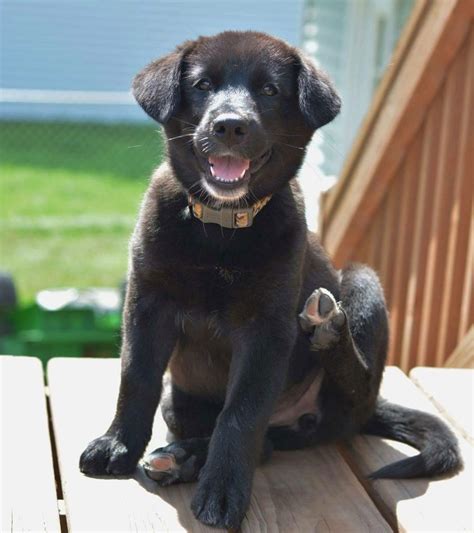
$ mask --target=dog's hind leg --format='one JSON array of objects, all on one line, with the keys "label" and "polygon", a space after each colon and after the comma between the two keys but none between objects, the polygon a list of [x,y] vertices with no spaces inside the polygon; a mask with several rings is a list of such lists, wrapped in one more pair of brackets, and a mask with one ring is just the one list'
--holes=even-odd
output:
[{"label": "dog's hind leg", "polygon": [[174,384],[171,379],[165,381],[163,385],[163,391],[160,404],[163,417],[170,431],[177,439],[199,438],[211,436],[213,430],[218,416],[223,406],[223,402],[215,401],[183,391]]},{"label": "dog's hind leg", "polygon": [[375,402],[388,349],[388,318],[382,289],[377,276],[373,270],[367,266],[354,264],[343,270],[341,275],[340,302],[336,302],[331,293],[323,288],[316,289],[308,299],[300,316],[302,328],[306,328],[309,323],[312,327],[310,333],[311,350],[319,352],[326,373],[337,390],[354,403],[359,405],[370,397]]},{"label": "dog's hind leg", "polygon": [[342,271],[340,295],[341,301],[337,302],[331,293],[323,287],[316,289],[309,297],[299,318],[302,329],[309,336],[310,348],[319,359],[325,374],[318,403],[318,416],[303,415],[298,422],[297,428],[278,427],[269,429],[269,436],[277,449],[299,448],[320,442],[347,437],[359,432],[374,410],[386,356],[388,341],[388,324],[386,308],[382,290],[375,272],[367,266],[352,265]]},{"label": "dog's hind leg", "polygon": [[[199,473],[206,461],[209,447],[210,437],[204,437],[202,438],[192,438],[180,440],[173,442],[167,446],[155,450],[146,457],[143,462],[143,467],[147,475],[161,486],[166,486],[177,483],[193,482],[198,479]],[[271,454],[273,447],[270,440],[265,439],[261,462],[268,460]]]},{"label": "dog's hind leg", "polygon": [[204,466],[207,456],[210,437],[203,438],[193,438],[176,441],[164,447],[159,448],[155,450],[146,457],[143,462],[143,466],[146,473],[150,478],[156,481],[162,486],[167,486],[176,483],[197,481],[200,470]]},{"label": "dog's hind leg", "polygon": [[144,469],[148,476],[164,486],[180,482],[188,482],[196,480],[200,471],[206,460],[209,442],[217,418],[222,408],[222,404],[182,391],[169,379],[165,379],[161,403],[161,412],[169,430],[177,440],[166,446],[156,449],[145,458],[143,462]]},{"label": "dog's hind leg", "polygon": [[[169,429],[178,440],[166,446],[157,449],[147,455],[143,462],[144,469],[148,476],[156,481],[162,486],[166,486],[177,483],[197,481],[200,470],[206,462],[210,438],[217,418],[223,406],[204,398],[189,394],[182,391],[168,380],[164,385],[161,404],[162,415]],[[268,438],[264,443],[261,462],[266,461],[270,456],[273,448]]]},{"label": "dog's hind leg", "polygon": [[452,474],[462,469],[462,460],[456,438],[442,420],[429,414],[377,400],[387,347],[388,335],[387,319],[382,292],[375,274],[368,267],[354,266],[342,272],[341,302],[337,303],[329,292],[321,288],[315,291],[308,300],[300,317],[303,329],[310,335],[311,347],[319,353],[326,377],[323,382],[317,415],[303,415],[298,421],[297,427],[275,427],[269,429],[268,434],[276,449],[295,449],[334,439],[350,437],[359,432],[390,438],[411,445],[419,450],[420,454],[399,461],[384,467],[372,474],[372,478],[408,478]]}]

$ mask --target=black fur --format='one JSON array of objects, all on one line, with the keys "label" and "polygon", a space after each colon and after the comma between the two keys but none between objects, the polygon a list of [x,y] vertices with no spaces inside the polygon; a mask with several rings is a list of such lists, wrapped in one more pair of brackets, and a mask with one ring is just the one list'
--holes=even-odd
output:
[{"label": "black fur", "polygon": [[145,111],[148,114],[157,121],[163,124],[167,122],[179,106],[180,100],[180,91],[181,72],[183,59],[188,47],[185,43],[172,53],[153,62],[137,75],[133,83],[133,93],[136,99]]},{"label": "black fur", "polygon": [[317,129],[332,121],[340,111],[341,102],[330,81],[324,73],[316,71],[315,67],[307,60],[303,57],[300,58],[300,70],[298,76],[298,81],[299,103],[302,112],[311,127]]},{"label": "black fur", "polygon": [[371,479],[388,478],[408,478],[445,475],[458,471],[461,467],[459,447],[456,438],[447,426],[439,419],[427,413],[406,408],[386,402],[380,400],[373,415],[361,431],[365,433],[375,435],[409,444],[420,451],[421,453],[415,456],[395,462],[382,468],[370,475]]},{"label": "black fur", "polygon": [[[293,449],[356,434],[362,430],[410,443],[422,450],[420,457],[375,475],[428,475],[457,470],[460,461],[454,438],[442,422],[426,415],[415,416],[407,409],[376,405],[388,342],[387,316],[382,290],[373,270],[356,264],[336,273],[315,236],[307,231],[302,196],[294,179],[314,130],[335,118],[341,103],[329,81],[299,51],[272,37],[255,32],[227,32],[187,43],[168,56],[149,65],[134,81],[134,96],[147,113],[163,124],[168,143],[167,160],[155,173],[146,193],[132,240],[129,277],[123,320],[122,377],[115,418],[105,435],[91,442],[80,458],[80,470],[91,475],[133,473],[149,439],[155,411],[160,400],[163,373],[168,366],[172,379],[162,398],[163,415],[171,430],[182,440],[156,454],[176,454],[176,463],[170,471],[154,473],[163,484],[200,478],[192,505],[196,518],[207,524],[223,527],[238,527],[248,507],[254,470],[261,457],[269,458],[272,448]],[[196,220],[188,208],[188,193],[213,207],[247,205],[272,194],[250,228],[231,230]],[[313,408],[288,425],[268,424],[282,394],[296,390],[309,377],[321,386]],[[211,157],[226,158],[232,153],[233,161],[250,161],[249,168],[233,183],[219,184],[213,175]],[[215,126],[217,119],[233,129],[227,137],[220,137]]]}]

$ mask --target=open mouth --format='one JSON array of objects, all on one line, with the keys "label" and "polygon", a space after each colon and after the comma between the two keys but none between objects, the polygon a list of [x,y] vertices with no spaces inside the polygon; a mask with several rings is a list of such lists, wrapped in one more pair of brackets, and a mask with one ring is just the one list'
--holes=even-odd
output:
[{"label": "open mouth", "polygon": [[241,157],[237,155],[209,155],[203,158],[203,154],[200,150],[195,152],[197,158],[204,173],[201,178],[201,185],[208,194],[216,200],[229,203],[237,201],[249,193],[249,184],[253,176],[267,163],[271,156],[272,150],[270,148],[261,155],[254,159],[249,159]]},{"label": "open mouth", "polygon": [[222,189],[227,190],[235,189],[239,188],[250,179],[251,175],[258,171],[266,162],[270,155],[270,149],[259,157],[253,160],[228,155],[224,156],[210,156],[207,160],[208,167],[207,180]]},{"label": "open mouth", "polygon": [[225,156],[219,157],[211,156],[208,160],[210,173],[210,177],[220,185],[236,185],[245,179],[250,166],[251,161],[248,159],[239,158],[231,156]]}]

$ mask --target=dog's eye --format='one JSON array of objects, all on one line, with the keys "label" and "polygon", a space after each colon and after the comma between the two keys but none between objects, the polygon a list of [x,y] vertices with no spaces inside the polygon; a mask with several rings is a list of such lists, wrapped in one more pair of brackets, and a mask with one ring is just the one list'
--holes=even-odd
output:
[{"label": "dog's eye", "polygon": [[202,91],[209,91],[212,89],[212,85],[211,81],[205,78],[198,80],[194,85],[194,87]]},{"label": "dog's eye", "polygon": [[278,90],[276,86],[270,83],[268,83],[264,85],[261,91],[262,94],[266,96],[275,96],[278,92]]}]

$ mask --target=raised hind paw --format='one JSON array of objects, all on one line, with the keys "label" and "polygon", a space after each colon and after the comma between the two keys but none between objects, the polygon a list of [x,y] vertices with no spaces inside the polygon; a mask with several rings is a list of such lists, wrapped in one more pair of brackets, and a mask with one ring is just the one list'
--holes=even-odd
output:
[{"label": "raised hind paw", "polygon": [[331,292],[324,288],[318,288],[310,295],[305,304],[303,310],[299,316],[300,324],[303,330],[311,335],[310,340],[312,349],[317,350],[321,350],[330,348],[338,343],[343,333],[346,322],[346,316],[340,305],[335,299]]}]

